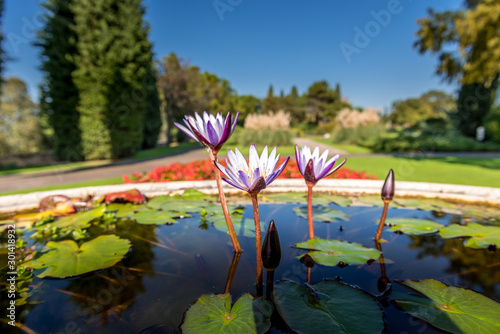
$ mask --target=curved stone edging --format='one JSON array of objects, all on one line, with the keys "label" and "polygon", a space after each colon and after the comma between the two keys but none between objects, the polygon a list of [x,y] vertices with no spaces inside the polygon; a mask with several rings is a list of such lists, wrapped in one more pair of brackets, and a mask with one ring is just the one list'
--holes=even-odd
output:
[{"label": "curved stone edging", "polygon": [[[89,195],[99,197],[107,193],[128,190],[134,188],[138,189],[147,196],[155,196],[172,193],[179,193],[189,189],[196,189],[205,193],[218,194],[215,181],[185,181],[157,183],[123,184],[119,185],[86,187],[60,190],[43,191],[26,194],[0,196],[0,213],[6,213],[37,208],[41,199],[49,195],[60,194],[76,198],[83,198]],[[414,197],[435,198],[474,203],[482,203],[492,205],[500,205],[500,188],[417,182],[396,181],[396,195],[406,197]],[[356,195],[369,194],[379,194],[384,181],[380,180],[327,179],[323,179],[314,187],[314,191],[329,191],[344,194]],[[303,179],[281,179],[274,181],[264,192],[306,191],[307,188]],[[241,193],[243,192],[224,183],[224,192],[229,193]]]}]

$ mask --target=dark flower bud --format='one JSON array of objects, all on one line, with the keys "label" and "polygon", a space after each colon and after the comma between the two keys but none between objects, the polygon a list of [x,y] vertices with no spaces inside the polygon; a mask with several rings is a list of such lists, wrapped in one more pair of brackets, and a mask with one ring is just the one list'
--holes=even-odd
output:
[{"label": "dark flower bud", "polygon": [[271,220],[264,239],[262,249],[262,255],[263,265],[266,270],[275,270],[278,266],[280,262],[281,256],[281,249],[278,232],[275,224],[273,220]]},{"label": "dark flower bud", "polygon": [[394,174],[392,169],[391,168],[387,176],[381,191],[381,196],[384,201],[390,201],[393,199],[395,190],[395,185]]}]

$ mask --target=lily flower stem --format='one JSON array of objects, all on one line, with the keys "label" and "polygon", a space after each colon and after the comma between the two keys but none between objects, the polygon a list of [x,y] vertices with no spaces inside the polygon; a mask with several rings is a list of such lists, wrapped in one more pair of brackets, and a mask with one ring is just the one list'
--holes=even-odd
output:
[{"label": "lily flower stem", "polygon": [[214,164],[215,177],[218,189],[221,205],[226,222],[229,234],[234,248],[234,252],[241,253],[242,251],[230,216],[225,197],[222,187],[222,180],[221,175],[219,169],[215,165],[215,161],[217,161],[217,154],[209,150],[210,155],[213,166]]},{"label": "lily flower stem", "polygon": [[262,271],[263,266],[262,259],[262,243],[261,236],[260,219],[259,214],[257,197],[257,193],[250,193],[252,199],[254,218],[255,228],[256,250],[256,264],[257,268],[256,279],[257,285],[258,287],[262,285],[263,278],[262,277],[263,269]]},{"label": "lily flower stem", "polygon": [[314,227],[313,222],[312,203],[312,191],[313,185],[309,185],[308,183],[308,203],[307,201],[308,208],[308,220],[309,234],[309,238],[312,239],[314,238]]},{"label": "lily flower stem", "polygon": [[391,200],[384,200],[384,206],[382,214],[378,228],[376,234],[375,238],[375,242],[379,242],[383,229],[385,222],[387,214],[388,208],[390,201]]}]

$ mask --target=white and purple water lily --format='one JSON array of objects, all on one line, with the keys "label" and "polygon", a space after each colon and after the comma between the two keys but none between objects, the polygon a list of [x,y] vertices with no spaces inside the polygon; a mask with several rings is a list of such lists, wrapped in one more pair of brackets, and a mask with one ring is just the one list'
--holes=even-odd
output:
[{"label": "white and purple water lily", "polygon": [[228,149],[226,162],[228,167],[226,168],[217,162],[215,162],[218,169],[228,177],[222,179],[235,187],[254,195],[264,189],[279,176],[284,169],[290,158],[289,156],[278,168],[276,168],[280,155],[276,155],[276,146],[268,156],[267,145],[262,152],[260,158],[256,149],[255,145],[251,145],[249,153],[249,164],[236,147],[234,152]]},{"label": "white and purple water lily", "polygon": [[308,146],[303,146],[302,150],[299,150],[297,144],[295,147],[296,159],[299,169],[307,184],[315,185],[320,179],[329,176],[340,168],[346,161],[345,159],[338,165],[332,169],[334,165],[339,158],[338,154],[329,160],[327,162],[328,153],[327,149],[320,157],[319,152],[319,147],[316,147],[312,153]]},{"label": "white and purple water lily", "polygon": [[238,112],[234,118],[229,111],[225,119],[220,112],[215,116],[204,111],[203,114],[203,118],[196,113],[194,117],[189,115],[184,118],[183,120],[187,127],[184,126],[178,123],[173,123],[182,131],[191,138],[202,144],[209,149],[213,151],[213,153],[217,153],[225,142],[227,141],[232,134],[235,128],[239,114]]}]

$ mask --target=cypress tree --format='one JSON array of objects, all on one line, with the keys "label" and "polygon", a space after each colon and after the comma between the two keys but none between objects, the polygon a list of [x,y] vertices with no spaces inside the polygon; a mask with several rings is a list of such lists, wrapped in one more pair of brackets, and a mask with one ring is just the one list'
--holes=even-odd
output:
[{"label": "cypress tree", "polygon": [[83,159],[80,142],[81,138],[81,132],[79,126],[79,115],[76,108],[79,100],[79,95],[71,74],[76,69],[73,58],[76,52],[76,36],[72,28],[74,21],[74,16],[69,7],[71,1],[65,0],[48,0],[42,6],[48,11],[46,27],[37,33],[39,38],[37,45],[42,48],[42,69],[45,73],[44,82],[41,88],[44,93],[40,102],[41,113],[47,115],[50,125],[54,129],[53,141],[52,145],[56,154],[63,160],[74,161]]},{"label": "cypress tree", "polygon": [[143,20],[144,9],[140,0],[80,0],[72,3],[71,8],[75,16],[75,30],[77,37],[77,53],[75,57],[76,70],[72,74],[80,95],[80,100],[77,108],[80,114],[80,126],[82,130],[82,148],[85,159],[114,158],[130,156],[143,146],[145,128],[144,123],[148,108],[147,99],[153,93],[151,87],[147,84],[152,62],[152,49],[147,37],[149,28]]}]

